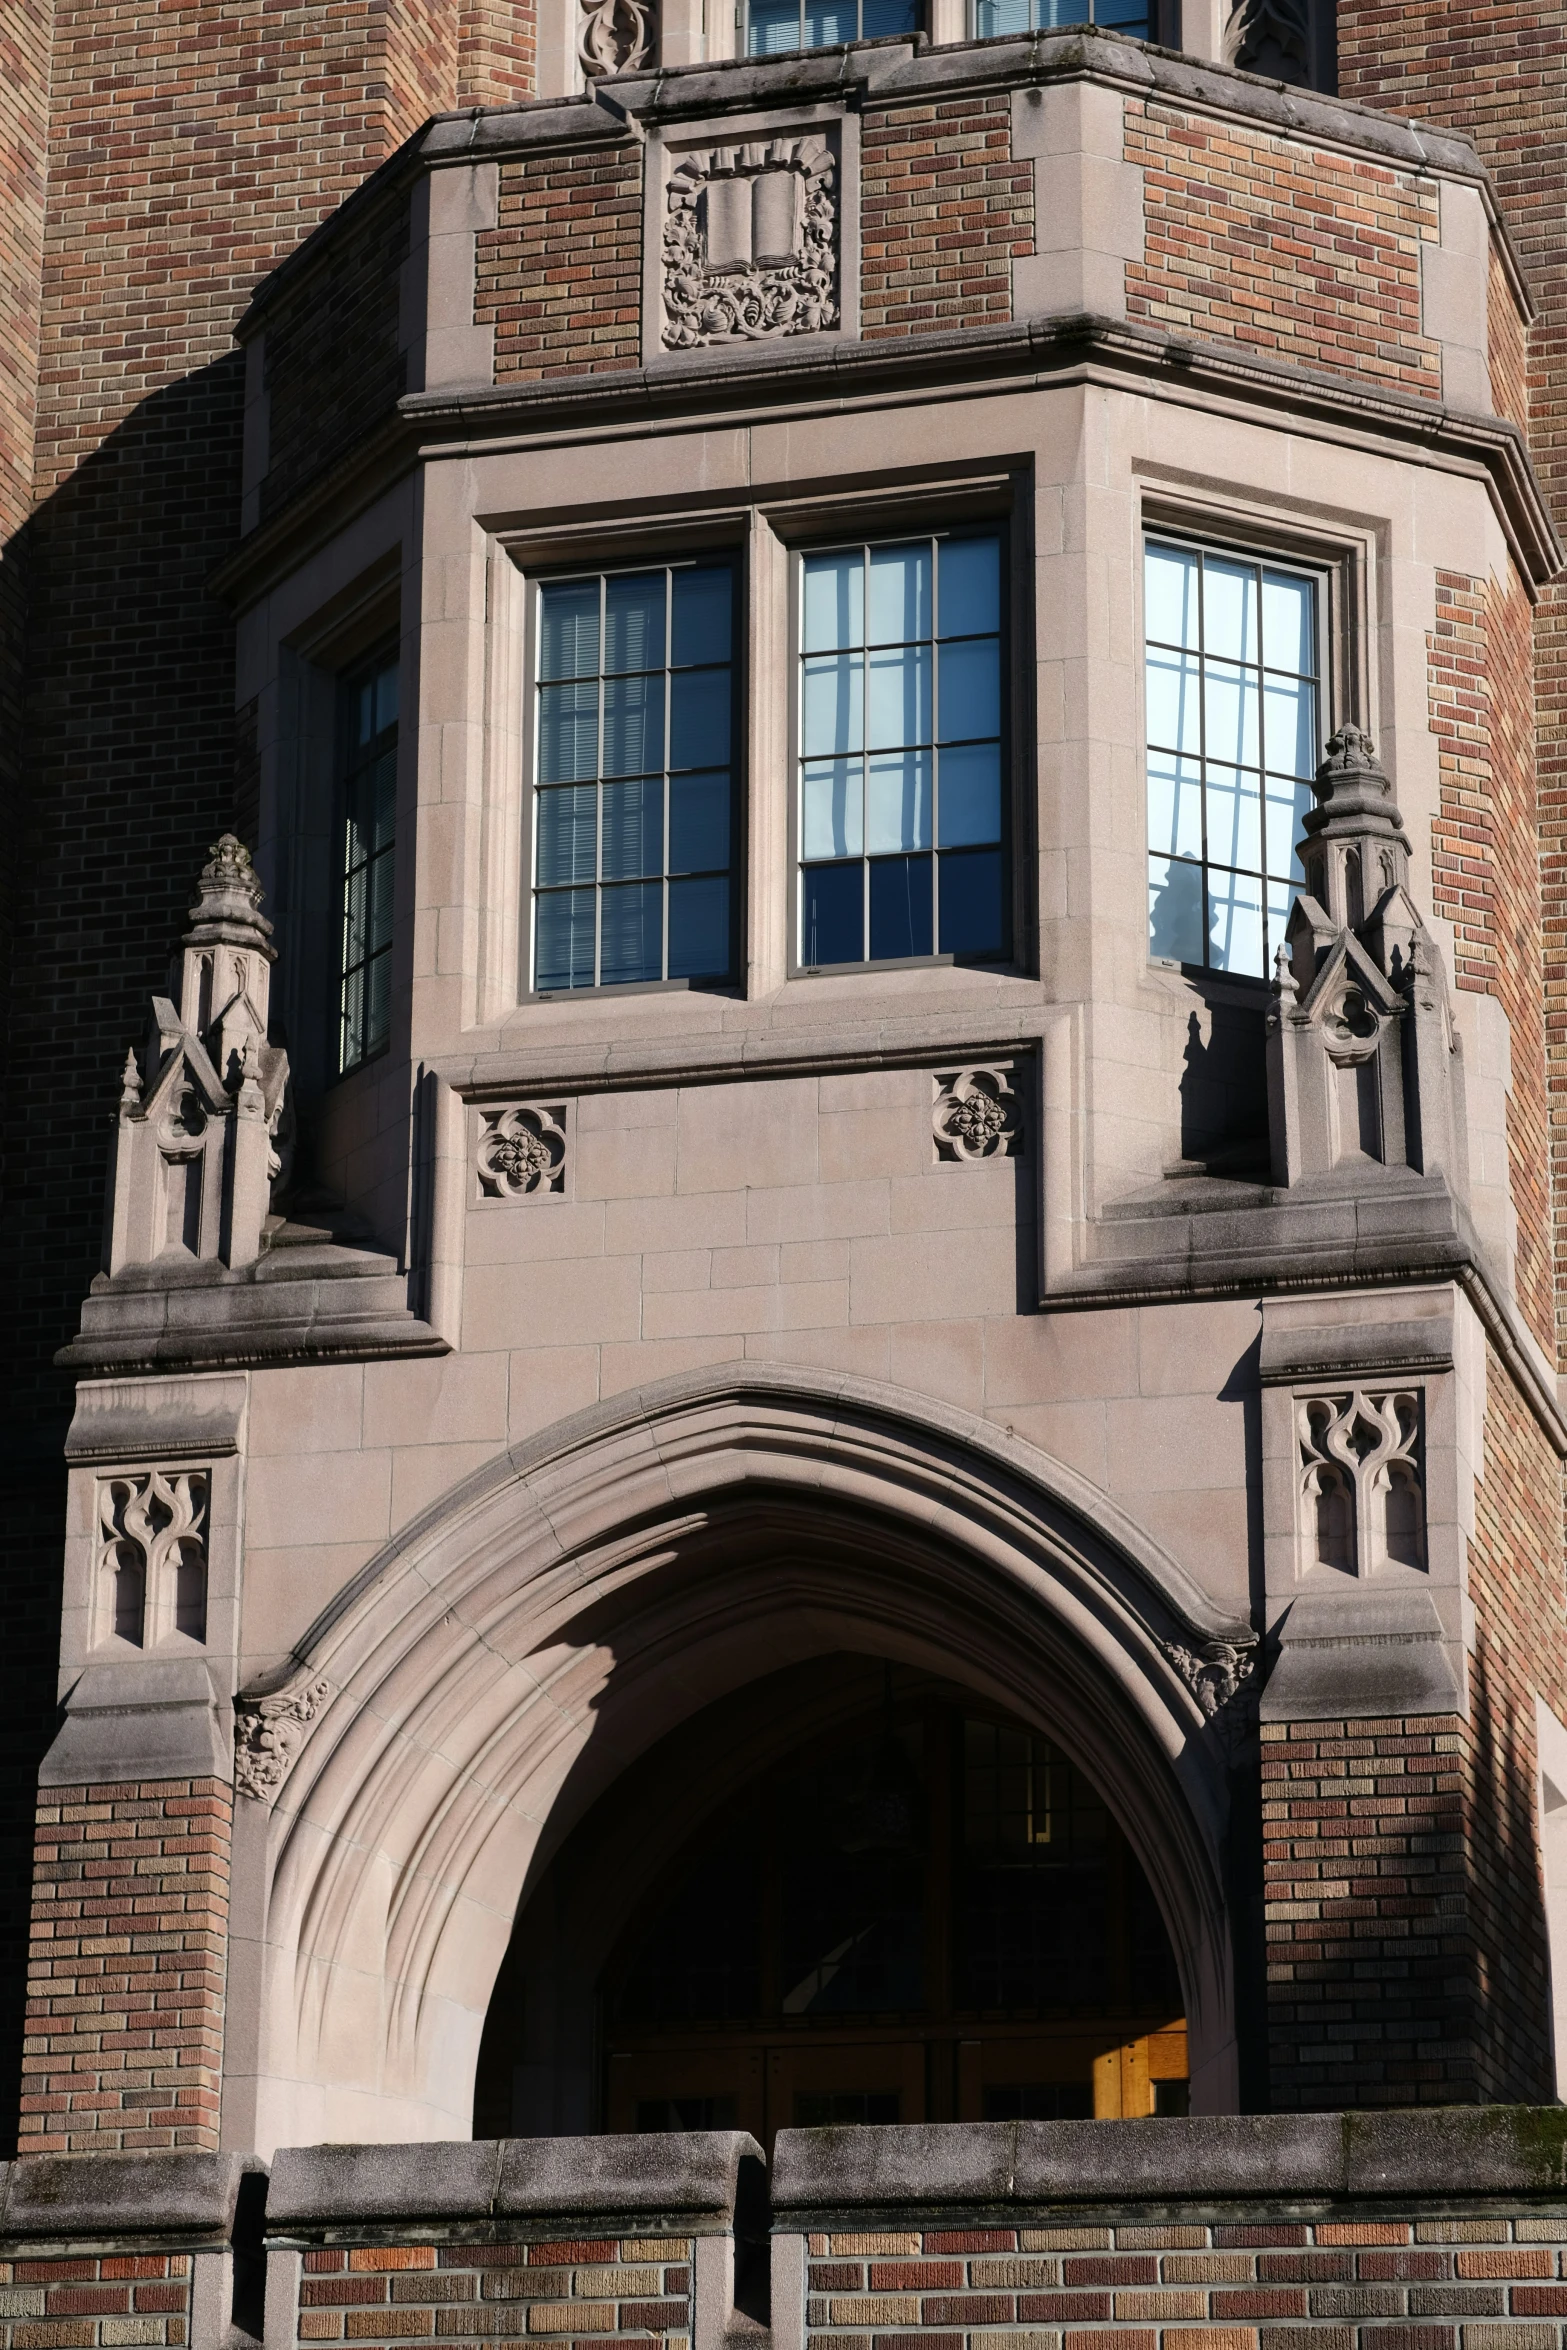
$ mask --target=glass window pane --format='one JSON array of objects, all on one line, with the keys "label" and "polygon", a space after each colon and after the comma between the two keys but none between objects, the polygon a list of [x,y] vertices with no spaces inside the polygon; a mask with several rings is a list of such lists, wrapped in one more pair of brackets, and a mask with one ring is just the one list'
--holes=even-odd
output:
[{"label": "glass window pane", "polygon": [[1263,680],[1263,718],[1267,765],[1276,772],[1304,777],[1312,775],[1318,762],[1315,716],[1315,686],[1270,675]]},{"label": "glass window pane", "polygon": [[976,12],[976,37],[982,39],[1021,33],[1031,29],[1032,19],[1029,0],[978,0]]},{"label": "glass window pane", "polygon": [[595,869],[595,836],[597,789],[592,784],[540,792],[537,797],[537,881],[540,888],[571,881],[593,880]]},{"label": "glass window pane", "polygon": [[671,881],[669,892],[669,978],[719,977],[730,969],[729,884],[726,876]]},{"label": "glass window pane", "polygon": [[960,955],[1000,954],[1003,944],[1002,861],[999,847],[941,856],[939,863],[940,929],[939,952]]},{"label": "glass window pane", "polygon": [[1234,765],[1255,767],[1260,761],[1259,698],[1257,674],[1212,660],[1204,664],[1205,751],[1208,757]]},{"label": "glass window pane", "polygon": [[803,649],[806,653],[856,647],[863,642],[863,558],[859,551],[808,556],[804,565],[804,614]]},{"label": "glass window pane", "polygon": [[662,769],[664,761],[664,675],[607,678],[604,687],[603,772],[606,776],[634,774]]},{"label": "glass window pane", "polygon": [[1207,857],[1228,866],[1261,870],[1260,781],[1255,777],[1229,767],[1210,763],[1207,770],[1206,821]]},{"label": "glass window pane", "polygon": [[672,778],[669,789],[669,870],[673,873],[714,871],[729,866],[731,787],[728,772]]},{"label": "glass window pane", "polygon": [[383,854],[375,859],[368,868],[367,883],[366,927],[369,950],[374,954],[388,946],[392,937],[394,861],[390,855]]},{"label": "glass window pane", "polygon": [[372,852],[391,846],[394,834],[396,767],[396,749],[388,749],[376,760],[367,780],[368,845]]},{"label": "glass window pane", "polygon": [[870,960],[928,956],[933,950],[932,911],[932,858],[928,855],[878,858],[870,863]]},{"label": "glass window pane", "polygon": [[938,648],[940,736],[943,741],[998,735],[1000,728],[1000,679],[999,640],[991,637],[943,644]]},{"label": "glass window pane", "polygon": [[1303,886],[1304,878],[1298,856],[1304,816],[1313,804],[1313,794],[1309,784],[1295,779],[1271,776],[1266,779],[1265,823],[1266,827],[1266,871],[1280,877],[1287,877],[1298,886]]},{"label": "glass window pane", "polygon": [[1201,965],[1205,959],[1202,908],[1202,872],[1199,866],[1153,857],[1149,861],[1149,905],[1150,951],[1154,957]]},{"label": "glass window pane", "polygon": [[1254,568],[1209,556],[1204,567],[1204,651],[1211,657],[1252,664],[1259,662],[1258,629],[1258,579]]},{"label": "glass window pane", "polygon": [[920,28],[921,12],[918,0],[862,0],[860,38],[867,40],[917,32]]},{"label": "glass window pane", "polygon": [[1270,879],[1265,885],[1266,891],[1268,926],[1266,976],[1273,977],[1274,959],[1279,947],[1285,943],[1289,916],[1296,894],[1294,884]]},{"label": "glass window pane", "polygon": [[540,647],[539,674],[541,679],[593,677],[599,669],[600,583],[597,579],[546,586],[540,591]]},{"label": "glass window pane", "polygon": [[1265,571],[1262,586],[1263,657],[1268,667],[1310,675],[1316,671],[1314,583],[1305,578]]},{"label": "glass window pane", "polygon": [[748,46],[751,55],[776,55],[792,50],[800,45],[798,5],[788,0],[750,0]]},{"label": "glass window pane", "polygon": [[594,980],[594,891],[588,889],[541,893],[537,900],[536,987],[543,990],[591,986]]},{"label": "glass window pane", "polygon": [[803,707],[803,752],[808,757],[856,751],[862,747],[863,662],[859,654],[809,658],[805,664]]},{"label": "glass window pane", "polygon": [[857,860],[852,863],[803,867],[801,873],[802,919],[801,957],[805,967],[860,961],[864,958],[863,927],[864,866]]},{"label": "glass window pane", "polygon": [[1152,544],[1147,549],[1145,575],[1145,621],[1147,637],[1154,642],[1196,651],[1198,644],[1198,556],[1193,552]]},{"label": "glass window pane", "polygon": [[939,753],[939,845],[943,847],[999,841],[1001,824],[1000,744],[988,743],[944,749]]},{"label": "glass window pane", "polygon": [[368,868],[361,865],[347,873],[344,883],[342,970],[347,973],[362,965],[370,949],[367,920],[368,902]]},{"label": "glass window pane", "polygon": [[375,702],[374,725],[378,734],[397,722],[399,711],[399,664],[394,660],[379,671],[374,682]]},{"label": "glass window pane", "polygon": [[674,665],[725,663],[730,659],[733,598],[732,575],[727,565],[675,571],[672,577],[671,659]]},{"label": "glass window pane", "polygon": [[943,540],[939,552],[939,628],[942,636],[997,632],[1000,625],[999,540],[992,538]]},{"label": "glass window pane", "polygon": [[892,757],[871,758],[868,765],[866,825],[866,846],[869,853],[928,848],[931,844],[931,753],[908,752]]},{"label": "glass window pane", "polygon": [[863,792],[862,763],[859,759],[813,763],[802,770],[801,857],[807,859],[860,856],[863,846],[862,805]]},{"label": "glass window pane", "polygon": [[665,578],[662,572],[608,579],[605,591],[605,671],[625,673],[663,667],[665,658],[664,606]]},{"label": "glass window pane", "polygon": [[1157,751],[1150,751],[1148,758],[1148,844],[1151,851],[1201,859],[1203,852],[1200,760],[1183,759]]},{"label": "glass window pane", "polygon": [[1251,876],[1233,874],[1211,866],[1208,877],[1209,919],[1208,961],[1211,967],[1261,977],[1266,975],[1262,920],[1261,881]]},{"label": "glass window pane", "polygon": [[368,967],[365,976],[364,1017],[364,1051],[367,1055],[384,1045],[389,1035],[390,1009],[391,958],[388,953],[375,956]]},{"label": "glass window pane", "polygon": [[929,646],[919,645],[869,655],[870,680],[867,734],[869,749],[928,743],[931,738],[931,663]]},{"label": "glass window pane", "polygon": [[661,979],[662,975],[662,883],[654,882],[612,886],[601,891],[600,985]]},{"label": "glass window pane", "polygon": [[1150,38],[1147,0],[1093,0],[1093,21],[1096,25],[1112,27],[1140,38]]},{"label": "glass window pane", "polygon": [[670,679],[670,764],[671,768],[706,767],[728,762],[731,748],[730,719],[730,672],[727,667],[685,671]]},{"label": "glass window pane", "polygon": [[1196,757],[1201,755],[1201,718],[1199,698],[1200,666],[1193,656],[1150,650],[1147,661],[1146,684],[1148,738],[1151,745]]},{"label": "glass window pane", "polygon": [[857,38],[857,11],[853,0],[820,0],[820,4],[805,6],[802,47],[813,48],[851,42]]},{"label": "glass window pane", "polygon": [[898,644],[932,635],[931,550],[928,540],[907,546],[874,548],[870,554],[868,640],[873,645]]},{"label": "glass window pane", "polygon": [[564,782],[595,777],[598,770],[598,685],[594,682],[543,686],[539,695],[538,779],[541,783]]},{"label": "glass window pane", "polygon": [[658,875],[663,871],[663,778],[653,778],[626,783],[605,783],[602,793],[602,850],[601,875],[605,880]]}]

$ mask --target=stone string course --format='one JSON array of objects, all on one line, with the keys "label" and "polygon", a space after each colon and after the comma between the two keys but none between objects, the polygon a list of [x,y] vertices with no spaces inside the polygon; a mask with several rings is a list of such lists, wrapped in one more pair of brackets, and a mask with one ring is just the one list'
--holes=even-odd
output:
[{"label": "stone string course", "polygon": [[297,2340],[302,2344],[343,2341],[387,2344],[434,2338],[474,2341],[547,2336],[554,2343],[656,2337],[670,2350],[685,2350],[692,2330],[692,2239],[679,2236],[570,2237],[535,2243],[498,2242],[386,2245],[312,2249],[303,2255]]}]

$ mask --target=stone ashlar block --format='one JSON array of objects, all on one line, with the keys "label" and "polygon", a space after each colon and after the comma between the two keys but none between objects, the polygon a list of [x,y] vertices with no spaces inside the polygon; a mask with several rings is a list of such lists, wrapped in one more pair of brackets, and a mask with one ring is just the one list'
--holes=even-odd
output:
[{"label": "stone ashlar block", "polygon": [[143,2238],[174,2235],[224,2241],[235,2233],[243,2180],[248,2174],[266,2178],[266,2167],[251,2155],[158,2151],[24,2156],[4,2167],[0,2237],[39,2240],[110,2235]]},{"label": "stone ashlar block", "polygon": [[268,2208],[268,2229],[285,2234],[357,2222],[539,2217],[678,2214],[696,2231],[729,2224],[745,2162],[762,2163],[760,2147],[744,2132],[696,2132],[663,2135],[296,2148],[281,2151],[274,2164]]}]

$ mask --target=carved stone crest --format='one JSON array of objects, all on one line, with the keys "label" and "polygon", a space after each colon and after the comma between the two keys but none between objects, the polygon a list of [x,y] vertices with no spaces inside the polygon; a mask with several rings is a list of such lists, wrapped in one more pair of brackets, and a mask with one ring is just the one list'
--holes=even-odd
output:
[{"label": "carved stone crest", "polygon": [[645,67],[652,62],[654,10],[642,0],[581,0],[584,20],[578,30],[578,55],[587,77],[596,78]]},{"label": "carved stone crest", "polygon": [[937,1161],[968,1163],[1016,1155],[1021,1139],[1019,1108],[1010,1070],[1003,1066],[989,1066],[939,1072],[935,1075],[932,1126]]},{"label": "carved stone crest", "polygon": [[515,1200],[532,1195],[561,1194],[564,1188],[567,1146],[565,1104],[529,1104],[483,1113],[477,1155],[477,1170],[481,1195],[487,1199]]},{"label": "carved stone crest", "polygon": [[1233,1700],[1244,1685],[1253,1678],[1256,1666],[1256,1649],[1214,1639],[1197,1651],[1173,1640],[1162,1643],[1165,1653],[1192,1691],[1204,1714],[1211,1719]]},{"label": "carved stone crest", "polygon": [[313,1720],[330,1694],[331,1683],[323,1676],[305,1686],[258,1699],[238,1699],[235,1708],[235,1781],[238,1792],[254,1800],[268,1802],[275,1796],[294,1761],[309,1723]]},{"label": "carved stone crest", "polygon": [[693,149],[677,165],[668,182],[662,256],[664,345],[674,350],[820,331],[839,324],[837,169],[826,136],[814,132]]}]

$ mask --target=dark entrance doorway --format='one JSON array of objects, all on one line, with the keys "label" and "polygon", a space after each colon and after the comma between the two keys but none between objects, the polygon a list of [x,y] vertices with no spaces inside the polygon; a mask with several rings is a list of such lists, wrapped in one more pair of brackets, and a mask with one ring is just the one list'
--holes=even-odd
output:
[{"label": "dark entrance doorway", "polygon": [[1134,1853],[1090,1782],[1046,1736],[939,1683],[840,1658],[857,1677],[859,1699],[726,1789],[721,1756],[712,1751],[706,1816],[676,1839],[614,1935],[596,1972],[595,2126],[614,2131],[743,2127],[769,2144],[779,2126],[959,2119],[1124,2117],[1186,2110],[1187,2048],[1179,1981],[1162,1919]]}]

